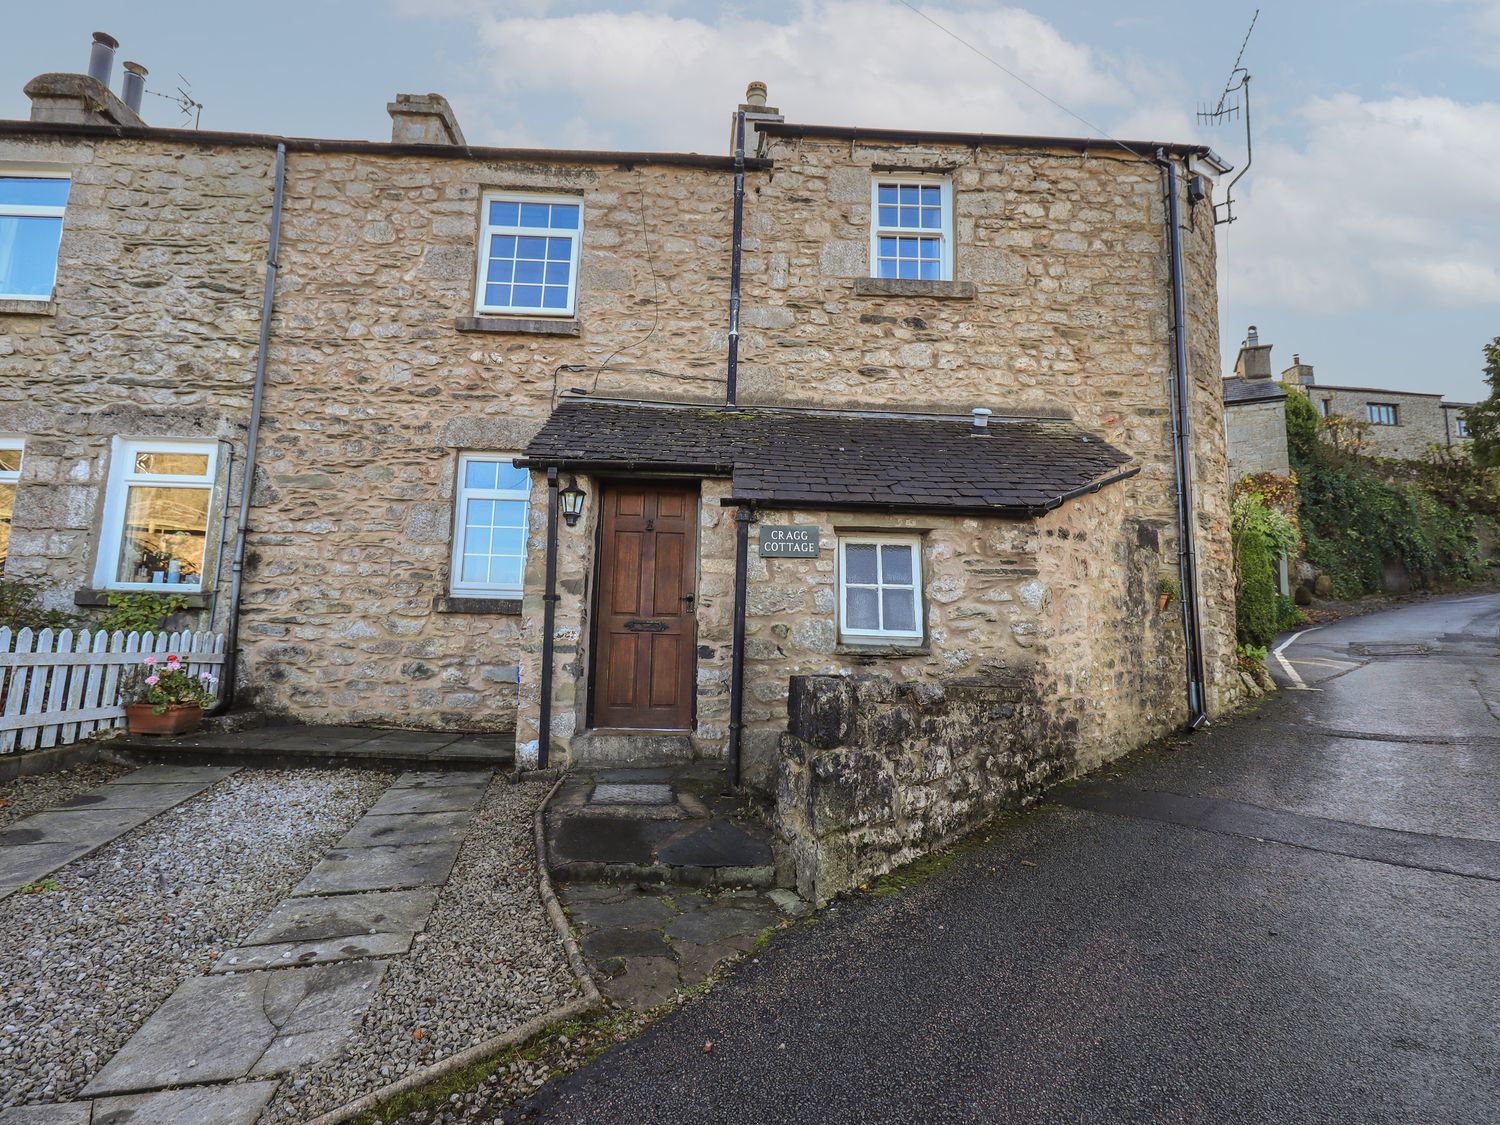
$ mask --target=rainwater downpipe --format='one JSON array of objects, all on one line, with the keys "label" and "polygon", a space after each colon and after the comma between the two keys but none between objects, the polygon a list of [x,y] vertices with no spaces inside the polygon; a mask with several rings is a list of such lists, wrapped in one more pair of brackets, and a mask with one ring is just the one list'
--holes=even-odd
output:
[{"label": "rainwater downpipe", "polygon": [[748,558],[748,534],[753,515],[750,504],[739,503],[735,516],[736,530],[735,567],[730,697],[729,738],[728,752],[730,785],[739,788],[741,769],[742,703],[743,690]]},{"label": "rainwater downpipe", "polygon": [[1187,692],[1189,708],[1189,729],[1196,730],[1207,721],[1198,596],[1196,547],[1193,520],[1192,474],[1190,448],[1191,425],[1189,372],[1185,328],[1185,306],[1177,166],[1158,148],[1154,160],[1166,173],[1166,215],[1172,312],[1173,366],[1171,381],[1172,430],[1179,534],[1178,566],[1187,660]]},{"label": "rainwater downpipe", "polygon": [[233,707],[236,692],[241,589],[246,547],[246,531],[253,494],[258,434],[261,419],[278,260],[285,178],[286,146],[278,142],[273,175],[273,196],[255,370],[233,557],[227,613],[225,660],[220,679],[220,700],[209,714],[218,716]]},{"label": "rainwater downpipe", "polygon": [[725,406],[732,407],[737,404],[737,370],[738,366],[742,244],[745,176],[745,111],[739,110],[735,117],[733,212],[730,288],[730,307]]},{"label": "rainwater downpipe", "polygon": [[543,600],[543,631],[539,693],[538,748],[537,769],[548,769],[551,732],[555,620],[556,606],[559,598],[556,592],[557,572],[559,498],[559,468],[551,465],[547,470],[548,498],[545,559],[545,582]]}]

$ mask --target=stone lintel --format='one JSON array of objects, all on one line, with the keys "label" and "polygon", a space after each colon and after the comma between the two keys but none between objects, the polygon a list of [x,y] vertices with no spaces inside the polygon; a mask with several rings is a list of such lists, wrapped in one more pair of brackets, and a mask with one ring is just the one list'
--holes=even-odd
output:
[{"label": "stone lintel", "polygon": [[392,103],[388,103],[387,109],[392,119],[392,144],[432,144],[465,146],[466,141],[450,105],[443,96],[435,93],[421,94],[398,93]]},{"label": "stone lintel", "polygon": [[964,281],[947,281],[875,278],[856,278],[854,286],[856,296],[894,296],[923,297],[941,299],[974,299],[977,293],[975,283]]},{"label": "stone lintel", "polygon": [[461,332],[477,332],[527,334],[542,334],[576,336],[581,335],[581,323],[577,318],[475,317],[457,317],[455,321],[455,328]]},{"label": "stone lintel", "polygon": [[32,101],[30,121],[57,124],[99,124],[143,127],[147,123],[98,80],[87,74],[65,73],[45,73],[34,78],[24,86],[24,92]]}]

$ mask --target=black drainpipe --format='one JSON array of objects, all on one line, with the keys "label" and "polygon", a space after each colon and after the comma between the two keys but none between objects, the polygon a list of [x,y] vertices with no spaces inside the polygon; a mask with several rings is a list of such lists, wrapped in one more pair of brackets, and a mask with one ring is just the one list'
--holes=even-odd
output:
[{"label": "black drainpipe", "polygon": [[547,469],[548,493],[543,620],[542,663],[540,677],[540,702],[538,750],[538,769],[548,768],[550,747],[555,618],[556,605],[559,599],[556,592],[559,498],[558,467],[552,466]]},{"label": "black drainpipe", "polygon": [[1195,730],[1207,722],[1201,630],[1198,599],[1196,549],[1193,521],[1192,474],[1189,443],[1191,433],[1189,372],[1185,331],[1185,310],[1177,167],[1158,148],[1154,161],[1165,170],[1170,279],[1172,302],[1173,371],[1171,381],[1171,396],[1179,537],[1179,576],[1188,669],[1189,728]]},{"label": "black drainpipe", "polygon": [[286,149],[284,144],[277,144],[275,158],[272,208],[250,416],[246,440],[247,446],[242,481],[227,612],[225,659],[220,678],[220,698],[209,714],[218,716],[233,707],[236,691],[240,603],[249,511],[253,495],[258,435],[262,410],[275,286],[277,275],[285,177]]},{"label": "black drainpipe", "polygon": [[740,783],[741,741],[748,556],[748,530],[753,517],[751,506],[741,502],[736,509],[736,543],[730,697],[729,740],[728,751],[730,785],[737,788]]},{"label": "black drainpipe", "polygon": [[736,112],[735,123],[733,222],[730,291],[730,314],[725,405],[736,406],[737,390],[743,216],[745,173],[745,112],[741,110]]}]

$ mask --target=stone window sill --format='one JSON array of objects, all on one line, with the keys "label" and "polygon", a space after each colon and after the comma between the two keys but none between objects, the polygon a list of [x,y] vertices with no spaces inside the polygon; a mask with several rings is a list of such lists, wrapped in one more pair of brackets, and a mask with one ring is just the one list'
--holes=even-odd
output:
[{"label": "stone window sill", "polygon": [[164,596],[176,593],[186,601],[188,610],[199,610],[207,608],[213,596],[213,590],[178,593],[165,585],[161,590],[119,590],[84,588],[75,591],[73,599],[75,605],[82,607],[99,608],[107,608],[111,594],[131,595],[142,594],[160,594]]},{"label": "stone window sill", "polygon": [[581,321],[575,318],[538,318],[486,316],[482,317],[459,317],[455,319],[455,329],[461,332],[472,332],[510,334],[531,334],[577,336],[581,335]]},{"label": "stone window sill", "polygon": [[523,612],[521,598],[501,598],[462,596],[439,596],[433,598],[434,612],[444,613],[490,615],[519,615]]},{"label": "stone window sill", "polygon": [[56,314],[57,308],[56,302],[52,300],[6,299],[0,299],[0,314],[7,315],[19,315],[52,316]]},{"label": "stone window sill", "polygon": [[877,643],[871,644],[842,642],[835,646],[835,655],[841,655],[888,659],[930,655],[931,649],[927,643],[915,644]]},{"label": "stone window sill", "polygon": [[854,283],[855,295],[860,296],[910,297],[964,300],[975,299],[976,287],[972,282],[874,278],[857,278]]}]

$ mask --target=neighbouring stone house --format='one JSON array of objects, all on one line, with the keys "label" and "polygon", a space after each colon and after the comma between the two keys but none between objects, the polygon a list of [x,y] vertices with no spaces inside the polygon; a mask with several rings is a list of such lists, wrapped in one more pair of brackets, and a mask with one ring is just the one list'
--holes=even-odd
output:
[{"label": "neighbouring stone house", "polygon": [[[46,575],[60,597],[87,602],[99,586],[188,589],[219,615],[247,458],[254,463],[238,614],[237,705],[303,721],[515,730],[521,761],[729,759],[746,782],[780,793],[780,821],[816,894],[929,847],[1004,805],[1235,702],[1243,686],[1236,668],[1211,195],[1221,163],[1199,146],[788,125],[756,89],[735,116],[744,156],[486,149],[470,146],[439,96],[397,96],[390,144],[151,129],[93,79],[57,74],[33,82],[34,121],[0,123],[0,187],[66,177],[55,278],[0,310],[1,435],[23,444],[8,569]],[[961,745],[935,733],[979,714],[990,724]],[[1159,609],[1158,588],[1181,581],[1189,597]],[[269,321],[260,319],[263,277],[272,279]]]},{"label": "neighbouring stone house", "polygon": [[1289,471],[1284,420],[1284,399],[1287,392],[1305,394],[1323,418],[1341,418],[1355,424],[1347,430],[1370,456],[1418,460],[1432,448],[1463,449],[1469,442],[1463,412],[1474,404],[1446,401],[1441,394],[1318,384],[1312,367],[1295,354],[1292,363],[1277,379],[1272,376],[1271,345],[1260,342],[1256,326],[1251,326],[1237,356],[1234,374],[1223,379],[1225,417],[1232,481],[1259,472],[1275,472],[1284,475]]}]

